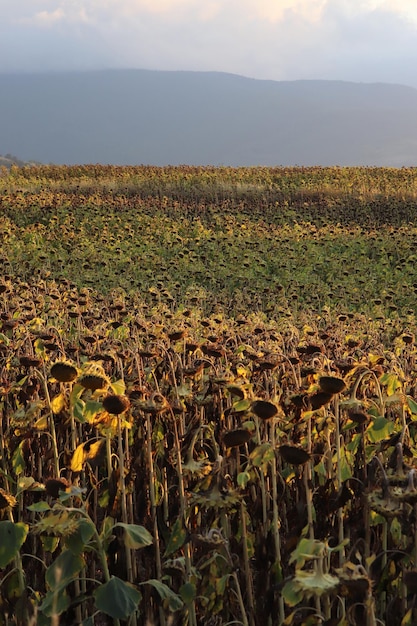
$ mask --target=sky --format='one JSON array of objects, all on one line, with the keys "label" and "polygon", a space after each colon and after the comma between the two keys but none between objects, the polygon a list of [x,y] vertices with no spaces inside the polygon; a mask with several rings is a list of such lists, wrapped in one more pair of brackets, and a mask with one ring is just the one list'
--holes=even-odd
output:
[{"label": "sky", "polygon": [[417,87],[417,0],[0,0],[0,73],[64,71],[121,68],[173,70],[221,71],[259,79],[282,80],[313,79],[398,83]]}]

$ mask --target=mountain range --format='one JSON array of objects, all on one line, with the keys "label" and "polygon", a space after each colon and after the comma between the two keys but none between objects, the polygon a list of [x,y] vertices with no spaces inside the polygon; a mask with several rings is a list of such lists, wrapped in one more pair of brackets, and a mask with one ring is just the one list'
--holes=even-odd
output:
[{"label": "mountain range", "polygon": [[284,81],[258,80],[232,74],[208,72],[131,70],[104,70],[98,71],[34,74],[0,74],[0,154],[17,154],[21,160],[61,164],[95,163],[129,165],[149,164],[153,165],[300,166],[417,166],[417,89],[401,85],[377,83],[373,84],[318,80]]}]

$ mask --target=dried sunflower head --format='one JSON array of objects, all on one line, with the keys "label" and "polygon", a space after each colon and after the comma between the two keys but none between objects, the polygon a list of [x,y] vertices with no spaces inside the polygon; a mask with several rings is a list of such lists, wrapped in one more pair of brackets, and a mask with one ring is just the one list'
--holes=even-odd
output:
[{"label": "dried sunflower head", "polygon": [[59,492],[64,491],[68,488],[69,484],[66,479],[61,479],[49,478],[45,483],[45,490],[48,495],[56,499],[59,497]]},{"label": "dried sunflower head", "polygon": [[34,532],[39,534],[44,533],[49,535],[62,536],[64,537],[69,536],[76,532],[79,526],[79,522],[76,517],[65,510],[55,510],[55,506],[51,513],[47,514],[41,519],[33,525],[32,529]]},{"label": "dried sunflower head", "polygon": [[305,570],[301,569],[297,570],[293,579],[293,583],[296,589],[306,598],[319,597],[336,589],[339,583],[339,578],[328,573],[325,573],[319,568],[311,570]]},{"label": "dried sunflower head", "polygon": [[182,469],[186,475],[192,475],[195,477],[202,477],[208,475],[212,469],[212,465],[208,459],[204,458],[196,461],[192,457],[187,459],[186,463],[183,464]]},{"label": "dried sunflower head", "polygon": [[416,471],[413,469],[409,471],[407,483],[405,486],[403,478],[402,484],[396,486],[392,486],[390,492],[393,498],[393,499],[411,504],[417,503],[417,488],[415,485],[415,477]]},{"label": "dried sunflower head", "polygon": [[413,594],[413,595],[417,594],[417,571],[415,570],[408,570],[403,573],[403,580],[407,588],[409,594]]},{"label": "dried sunflower head", "polygon": [[271,402],[264,400],[255,400],[250,407],[252,412],[259,418],[263,420],[268,420],[272,418],[278,414],[278,407]]},{"label": "dried sunflower head", "polygon": [[397,516],[401,516],[404,512],[402,507],[401,502],[398,498],[394,498],[390,496],[384,497],[382,494],[375,491],[372,491],[366,495],[370,508],[374,511],[387,519],[390,519]]},{"label": "dried sunflower head", "polygon": [[10,508],[14,507],[17,503],[17,501],[15,497],[7,493],[4,489],[0,488],[0,512],[6,511],[9,507]]},{"label": "dried sunflower head", "polygon": [[278,452],[286,462],[295,465],[302,465],[308,462],[311,457],[309,453],[300,447],[287,444],[279,445]]},{"label": "dried sunflower head", "polygon": [[165,561],[163,566],[164,572],[171,575],[180,573],[182,574],[186,574],[185,561],[185,557],[178,557],[173,559],[169,559]]},{"label": "dried sunflower head", "polygon": [[220,490],[217,483],[213,488],[204,492],[193,492],[192,494],[191,501],[193,505],[197,505],[204,509],[212,508],[217,509],[225,509],[232,508],[241,502],[241,496],[236,492],[232,490]]},{"label": "dried sunflower head", "polygon": [[372,588],[372,581],[369,577],[365,567],[360,563],[355,564],[350,561],[343,563],[343,567],[335,570],[336,573],[339,577],[342,588],[342,595],[351,595],[355,596],[358,594],[366,594]]},{"label": "dried sunflower head", "polygon": [[106,388],[108,384],[108,379],[103,376],[95,374],[85,374],[80,377],[78,381],[83,388],[93,391]]},{"label": "dried sunflower head", "polygon": [[75,365],[68,361],[64,360],[60,360],[55,362],[52,366],[50,372],[51,374],[57,381],[65,383],[74,381],[78,375],[78,371]]},{"label": "dried sunflower head", "polygon": [[228,541],[223,535],[221,529],[213,528],[203,534],[196,534],[192,536],[192,541],[194,544],[206,547],[214,548],[223,545],[227,545]]},{"label": "dried sunflower head", "polygon": [[155,393],[147,400],[137,402],[136,405],[139,409],[146,413],[154,415],[167,411],[170,407],[169,403],[163,395],[159,393]]},{"label": "dried sunflower head", "polygon": [[230,448],[242,446],[250,440],[253,434],[248,430],[244,428],[238,428],[224,432],[222,438],[225,448]]},{"label": "dried sunflower head", "polygon": [[321,391],[327,393],[333,394],[337,394],[341,392],[346,389],[346,385],[343,379],[333,376],[321,376],[318,381],[319,386]]},{"label": "dried sunflower head", "polygon": [[105,389],[109,386],[110,382],[101,365],[97,363],[91,363],[79,377],[77,382],[86,389],[93,391]]},{"label": "dried sunflower head", "polygon": [[114,415],[119,415],[125,412],[129,409],[130,405],[130,401],[126,396],[117,394],[108,394],[103,400],[103,406],[108,413]]}]

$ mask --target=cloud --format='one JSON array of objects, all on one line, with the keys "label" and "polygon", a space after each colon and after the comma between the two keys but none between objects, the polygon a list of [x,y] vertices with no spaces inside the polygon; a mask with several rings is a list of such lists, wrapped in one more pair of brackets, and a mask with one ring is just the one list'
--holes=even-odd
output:
[{"label": "cloud", "polygon": [[381,80],[414,84],[413,61],[417,56],[417,3],[413,0],[264,0],[24,0],[5,3],[0,1],[0,71],[128,67],[156,69],[209,70],[224,71],[260,78],[275,79],[321,78],[368,81]]},{"label": "cloud", "polygon": [[65,14],[62,8],[59,8],[54,11],[50,12],[46,11],[42,11],[35,14],[33,21],[38,23],[41,25],[52,25],[61,20],[65,18]]},{"label": "cloud", "polygon": [[59,23],[76,23],[87,23],[89,20],[86,9],[83,7],[75,7],[67,6],[66,8],[60,7],[52,11],[41,11],[36,13],[30,20],[26,20],[26,24],[29,21],[42,27],[53,27]]}]

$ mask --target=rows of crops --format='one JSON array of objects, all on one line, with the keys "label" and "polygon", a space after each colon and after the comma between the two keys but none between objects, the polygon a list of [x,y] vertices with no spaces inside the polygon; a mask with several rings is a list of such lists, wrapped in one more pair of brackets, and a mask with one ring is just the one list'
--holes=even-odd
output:
[{"label": "rows of crops", "polygon": [[0,235],[3,272],[0,278],[0,512],[0,624],[104,624],[223,625],[408,625],[417,621],[417,443],[415,240],[417,236],[417,172],[412,169],[290,169],[51,167],[3,169],[0,175]]}]

